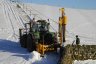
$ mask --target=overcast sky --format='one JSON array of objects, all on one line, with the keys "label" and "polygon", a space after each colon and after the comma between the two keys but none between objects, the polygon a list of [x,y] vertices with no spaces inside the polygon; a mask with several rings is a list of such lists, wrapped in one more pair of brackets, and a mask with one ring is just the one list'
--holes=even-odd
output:
[{"label": "overcast sky", "polygon": [[70,7],[69,8],[71,7],[72,8],[79,8],[92,9],[96,9],[96,0],[20,0],[23,2],[28,2],[33,3],[42,4],[55,6]]}]

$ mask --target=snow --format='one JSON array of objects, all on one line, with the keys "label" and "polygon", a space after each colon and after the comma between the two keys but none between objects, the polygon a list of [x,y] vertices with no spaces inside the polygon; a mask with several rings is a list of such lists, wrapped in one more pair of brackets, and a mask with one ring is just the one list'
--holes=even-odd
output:
[{"label": "snow", "polygon": [[[45,57],[43,58],[41,58],[39,53],[35,51],[31,52],[33,53],[28,53],[26,49],[20,47],[20,45],[18,41],[19,39],[19,28],[24,28],[24,23],[26,23],[32,18],[35,16],[36,19],[45,19],[45,20],[49,19],[51,24],[50,31],[58,31],[58,19],[60,15],[59,10],[60,7],[49,6],[45,5],[31,4],[24,4],[24,8],[23,6],[20,6],[23,8],[18,8],[16,7],[16,3],[12,3],[7,0],[0,0],[0,64],[57,64],[59,58],[59,54],[54,52],[52,53],[46,53]],[[79,9],[65,8],[65,12],[67,17],[68,17],[67,27],[66,36],[66,44],[71,44],[75,37],[75,35],[79,35],[81,42],[80,44],[83,45],[83,44],[92,45],[96,45],[96,18],[95,20],[96,14],[96,10],[89,10]],[[86,60],[84,61],[74,61],[74,64],[96,64],[96,60]],[[23,4],[19,4],[21,5]]]},{"label": "snow", "polygon": [[32,63],[37,62],[35,61],[40,61],[41,59],[40,53],[36,52],[38,51],[33,51],[29,56],[29,62]]},{"label": "snow", "polygon": [[27,53],[29,52],[25,49],[19,46],[21,45],[19,43],[7,40],[0,40],[0,64],[46,64],[44,63],[49,64],[56,64],[58,62],[59,58],[59,54],[55,53],[57,52],[52,53],[48,53],[44,56],[46,57],[42,57],[39,55],[41,54],[35,51],[31,52],[33,53]]},{"label": "snow", "polygon": [[74,64],[96,64],[96,60],[89,60],[79,61],[76,60],[75,59]]},{"label": "snow", "polygon": [[49,53],[47,53],[43,56],[45,57],[41,57],[40,53],[39,53],[35,51],[33,51],[33,52],[29,54],[29,58],[27,62],[26,60],[26,64],[57,64],[57,63],[59,59],[59,54],[55,53],[57,52],[51,53],[53,52]]},{"label": "snow", "polygon": [[27,60],[29,55],[29,54],[26,49],[22,48],[21,48],[19,43],[7,40],[0,40],[0,64],[24,64],[23,60],[24,61]]}]

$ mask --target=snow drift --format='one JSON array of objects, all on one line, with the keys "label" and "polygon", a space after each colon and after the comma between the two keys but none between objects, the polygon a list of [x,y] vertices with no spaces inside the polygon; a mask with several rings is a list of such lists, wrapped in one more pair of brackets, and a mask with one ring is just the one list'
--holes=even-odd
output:
[{"label": "snow drift", "polygon": [[37,61],[40,61],[41,60],[40,53],[36,52],[38,51],[33,51],[29,56],[29,60],[25,63],[30,64],[31,64]]},{"label": "snow drift", "polygon": [[75,64],[96,64],[96,60],[91,60],[79,61],[75,60],[74,63]]}]

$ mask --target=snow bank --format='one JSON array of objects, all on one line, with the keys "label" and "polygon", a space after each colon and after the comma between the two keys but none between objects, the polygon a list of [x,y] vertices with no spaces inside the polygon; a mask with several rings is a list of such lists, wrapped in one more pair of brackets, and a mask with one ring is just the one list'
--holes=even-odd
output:
[{"label": "snow bank", "polygon": [[33,52],[29,54],[29,59],[26,64],[31,64],[37,61],[39,61],[43,58],[40,57],[40,53],[36,52],[38,51],[33,51]]},{"label": "snow bank", "polygon": [[40,57],[40,53],[39,53],[35,51],[34,50],[31,54],[30,52],[28,59],[29,57],[28,62],[27,60],[25,64],[57,64],[57,63],[59,59],[59,54],[55,53],[50,52],[52,53],[46,53],[44,57]]},{"label": "snow bank", "polygon": [[75,59],[74,64],[96,64],[96,60],[89,60],[79,61],[76,60]]}]

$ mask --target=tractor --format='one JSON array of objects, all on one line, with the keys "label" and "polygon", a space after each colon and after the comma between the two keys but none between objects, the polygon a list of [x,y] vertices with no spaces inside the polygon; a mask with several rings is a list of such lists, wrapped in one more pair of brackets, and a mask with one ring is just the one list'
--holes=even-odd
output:
[{"label": "tractor", "polygon": [[[52,51],[56,51],[58,47],[62,46],[61,45],[65,40],[65,24],[66,26],[65,22],[64,9],[64,8],[61,9],[62,15],[63,16],[59,18],[59,30],[58,31],[59,35],[57,38],[57,33],[55,32],[51,32],[49,29],[50,25],[49,21],[43,20],[39,20],[35,21],[33,17],[33,20],[29,20],[31,21],[29,23],[25,23],[25,28],[21,29],[19,29],[20,41],[21,48],[22,47],[26,48],[29,52],[31,52],[35,50],[42,54],[43,55],[46,53],[44,52]],[[60,37],[59,42],[58,41],[58,37]]]},{"label": "tractor", "polygon": [[56,46],[58,46],[57,38],[57,34],[54,32],[50,32],[49,29],[50,23],[49,23],[45,20],[38,20],[34,22],[34,20],[30,21],[30,22],[25,24],[25,29],[19,29],[20,37],[20,41],[21,47],[27,48],[28,51],[31,52],[35,50],[41,53],[42,54],[44,54],[44,52],[49,51],[51,51],[56,50]]}]

